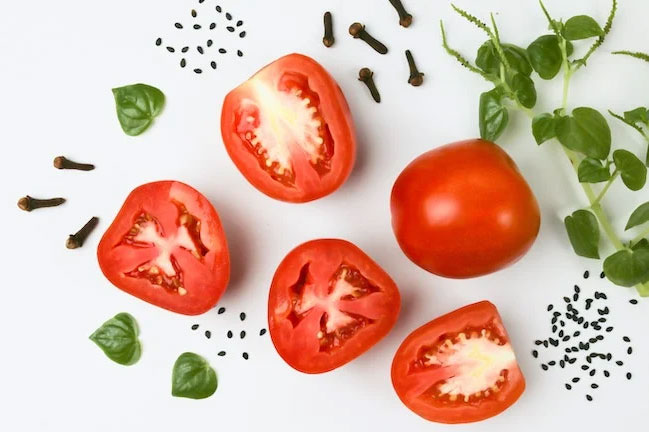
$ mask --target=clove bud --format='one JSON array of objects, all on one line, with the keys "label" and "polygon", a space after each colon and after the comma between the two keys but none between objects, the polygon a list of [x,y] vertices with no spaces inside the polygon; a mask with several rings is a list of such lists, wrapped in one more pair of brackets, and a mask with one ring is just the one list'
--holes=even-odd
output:
[{"label": "clove bud", "polygon": [[324,32],[323,43],[326,47],[330,47],[334,44],[335,40],[333,33],[332,14],[328,10],[324,15]]},{"label": "clove bud", "polygon": [[388,52],[388,48],[384,44],[377,40],[373,37],[365,30],[365,26],[360,23],[356,22],[349,27],[349,32],[353,37],[357,39],[359,38],[367,43],[371,47],[376,51],[381,54],[385,54]]},{"label": "clove bud", "polygon": [[66,247],[69,249],[76,249],[82,247],[85,241],[89,235],[96,227],[99,221],[98,217],[92,217],[77,233],[69,236],[66,243]]},{"label": "clove bud", "polygon": [[417,87],[423,84],[423,78],[424,74],[418,71],[417,67],[414,61],[414,59],[410,50],[406,50],[405,52],[407,60],[409,65],[410,71],[410,76],[408,82],[410,85]]},{"label": "clove bud", "polygon": [[365,68],[360,69],[359,74],[359,81],[365,83],[369,90],[371,95],[375,102],[380,103],[381,99],[380,95],[376,86],[373,79],[373,73],[370,69],[365,67]]},{"label": "clove bud", "polygon": [[407,12],[402,4],[401,0],[389,0],[392,5],[398,13],[400,19],[399,24],[403,27],[408,28],[412,23],[412,15]]},{"label": "clove bud", "polygon": [[59,156],[54,159],[53,164],[55,168],[60,169],[68,169],[86,171],[90,171],[95,169],[95,166],[91,164],[81,163],[74,162],[70,160],[63,156]]},{"label": "clove bud", "polygon": [[31,212],[31,211],[39,208],[52,207],[59,206],[67,201],[63,198],[41,199],[32,198],[28,195],[19,199],[17,204],[20,209],[24,211]]}]

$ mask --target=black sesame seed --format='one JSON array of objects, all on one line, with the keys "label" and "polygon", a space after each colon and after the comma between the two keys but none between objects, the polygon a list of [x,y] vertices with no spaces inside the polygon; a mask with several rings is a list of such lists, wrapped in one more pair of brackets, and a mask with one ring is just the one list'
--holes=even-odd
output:
[{"label": "black sesame seed", "polygon": [[195,28],[196,30],[201,29],[201,25],[197,24],[194,24],[193,26],[194,30]]},{"label": "black sesame seed", "polygon": [[614,328],[615,327],[610,326],[606,328],[605,331],[608,332],[612,332]]},{"label": "black sesame seed", "polygon": [[204,54],[204,50],[203,50],[202,46],[197,46],[196,50],[197,48],[197,50],[200,54]]},{"label": "black sesame seed", "polygon": [[602,329],[603,328],[599,325],[595,325],[591,327],[595,328],[594,329],[598,331]]},{"label": "black sesame seed", "polygon": [[572,352],[578,352],[579,350],[578,348],[573,346],[571,349]]},{"label": "black sesame seed", "polygon": [[199,0],[199,4],[202,4],[204,1],[205,0]]},{"label": "black sesame seed", "polygon": [[602,317],[603,318],[599,318],[598,321],[598,322],[603,323],[604,323],[608,320],[606,318]]},{"label": "black sesame seed", "polygon": [[583,328],[586,329],[589,327],[589,323],[587,321],[583,324]]},{"label": "black sesame seed", "polygon": [[225,351],[221,351],[216,355],[223,357],[221,356],[225,356],[226,354],[226,352]]},{"label": "black sesame seed", "polygon": [[571,379],[572,383],[576,383],[580,381],[580,378],[579,377],[575,377]]},{"label": "black sesame seed", "polygon": [[566,316],[567,319],[573,319],[573,315],[569,313],[567,313]]},{"label": "black sesame seed", "polygon": [[593,337],[594,338],[590,338],[589,341],[591,343],[595,343],[597,342],[597,338]]},{"label": "black sesame seed", "polygon": [[575,363],[577,359],[576,358],[572,358],[569,360],[568,361],[569,364],[573,364]]},{"label": "black sesame seed", "polygon": [[204,333],[206,338],[209,339],[211,338],[211,331],[207,330],[206,329],[205,333]]},{"label": "black sesame seed", "polygon": [[536,340],[535,339],[534,344],[538,346],[543,344],[544,343],[540,340]]},{"label": "black sesame seed", "polygon": [[570,348],[565,348],[564,350],[566,353],[570,353],[571,351],[571,349]]},{"label": "black sesame seed", "polygon": [[605,273],[603,272],[600,273],[600,278],[602,279],[606,277]]},{"label": "black sesame seed", "polygon": [[577,337],[580,336],[581,332],[580,331],[576,331],[573,333],[573,337]]},{"label": "black sesame seed", "polygon": [[587,270],[586,270],[583,275],[584,280],[585,279],[588,279],[590,275],[589,271]]},{"label": "black sesame seed", "polygon": [[564,331],[562,330],[560,330],[558,334],[559,337],[563,337],[564,335]]},{"label": "black sesame seed", "polygon": [[633,351],[632,347],[628,347],[627,352],[628,355],[631,355]]},{"label": "black sesame seed", "polygon": [[249,356],[247,352],[244,352],[242,355],[242,357],[246,360],[250,359],[249,358]]},{"label": "black sesame seed", "polygon": [[557,327],[558,326],[554,325],[552,327],[552,333],[555,333],[557,331]]},{"label": "black sesame seed", "polygon": [[596,369],[592,369],[593,370],[590,370],[589,374],[592,378],[595,375],[597,370]]},{"label": "black sesame seed", "polygon": [[567,390],[571,390],[572,388],[572,387],[569,383],[565,383],[565,387]]},{"label": "black sesame seed", "polygon": [[180,23],[178,22],[173,25],[178,29],[182,29],[183,27],[184,26]]},{"label": "black sesame seed", "polygon": [[240,333],[240,338],[243,339],[245,338],[246,334],[245,330],[242,330]]},{"label": "black sesame seed", "polygon": [[586,397],[586,398],[588,401],[592,401],[593,400],[592,396],[587,394]]},{"label": "black sesame seed", "polygon": [[211,47],[213,43],[214,42],[210,39],[208,39],[206,43],[207,47]]},{"label": "black sesame seed", "polygon": [[211,23],[209,27],[211,31],[212,30],[216,28],[216,23]]},{"label": "black sesame seed", "polygon": [[226,310],[226,308],[224,307],[222,307],[218,309],[218,314],[223,314]]},{"label": "black sesame seed", "polygon": [[547,371],[549,369],[547,365],[546,364],[542,364],[541,367],[544,371]]},{"label": "black sesame seed", "polygon": [[607,353],[606,358],[607,361],[610,361],[612,359],[612,355],[611,353]]},{"label": "black sesame seed", "polygon": [[229,330],[226,335],[227,335],[227,338],[232,338],[233,336],[233,332],[230,330]]},{"label": "black sesame seed", "polygon": [[243,21],[242,20],[238,20],[236,24],[237,27],[241,27],[239,26],[243,25]]},{"label": "black sesame seed", "polygon": [[226,27],[229,32],[234,32],[235,28],[231,26],[228,26]]},{"label": "black sesame seed", "polygon": [[567,306],[567,310],[571,312],[572,312],[574,308],[573,308],[572,304],[568,304]]},{"label": "black sesame seed", "polygon": [[181,51],[182,53],[186,53],[189,49],[189,48],[190,47],[186,46],[182,48]]},{"label": "black sesame seed", "polygon": [[560,320],[560,324],[562,328],[563,327],[565,326],[565,322],[562,320]]},{"label": "black sesame seed", "polygon": [[631,380],[632,379],[632,375],[629,371],[627,374],[626,372],[626,376],[627,380]]},{"label": "black sesame seed", "polygon": [[182,58],[180,62],[180,67],[183,68],[186,66],[186,62],[185,58]]},{"label": "black sesame seed", "polygon": [[588,370],[590,366],[585,364],[581,366],[581,369],[585,371],[586,370]]},{"label": "black sesame seed", "polygon": [[244,38],[246,35],[246,31],[242,31],[239,35],[240,38]]},{"label": "black sesame seed", "polygon": [[260,336],[262,336],[268,331],[264,328],[262,328],[259,333]]},{"label": "black sesame seed", "polygon": [[610,372],[606,370],[604,370],[603,373],[606,378],[610,377]]},{"label": "black sesame seed", "polygon": [[602,335],[598,335],[597,334],[596,339],[600,341],[604,340],[604,336]]},{"label": "black sesame seed", "polygon": [[578,301],[579,297],[579,294],[575,293],[573,296],[573,301],[576,301],[574,302]]},{"label": "black sesame seed", "polygon": [[554,313],[553,311],[553,315],[554,317],[558,317],[562,314],[559,312],[555,311]]},{"label": "black sesame seed", "polygon": [[162,42],[162,39],[161,38],[157,38],[155,42],[156,47],[157,46],[160,46]]},{"label": "black sesame seed", "polygon": [[554,366],[556,365],[556,361],[552,360],[553,361],[548,362],[549,367],[550,366]]},{"label": "black sesame seed", "polygon": [[217,63],[215,61],[211,61],[210,64],[210,65],[212,68],[213,69],[217,69]]},{"label": "black sesame seed", "polygon": [[600,293],[600,299],[604,299],[605,300],[607,299],[607,295],[604,293]]},{"label": "black sesame seed", "polygon": [[631,342],[630,338],[627,336],[623,336],[623,341],[628,343]]},{"label": "black sesame seed", "polygon": [[581,325],[585,320],[584,317],[580,317],[577,321],[577,323]]},{"label": "black sesame seed", "polygon": [[243,56],[243,52],[241,50],[237,50],[237,55],[238,57],[242,57]]},{"label": "black sesame seed", "polygon": [[230,13],[226,13],[226,19],[228,20],[232,20],[232,15]]},{"label": "black sesame seed", "polygon": [[202,69],[198,68],[194,69],[194,71],[196,74],[200,74],[202,73]]},{"label": "black sesame seed", "polygon": [[222,10],[221,6],[217,5],[216,7],[216,11],[219,13],[223,12],[222,11]]},{"label": "black sesame seed", "polygon": [[567,355],[564,355],[563,359],[568,362],[570,359],[571,358]]},{"label": "black sesame seed", "polygon": [[197,330],[199,328],[199,324],[193,324],[191,327],[192,330]]},{"label": "black sesame seed", "polygon": [[629,299],[629,303],[633,305],[637,305],[638,303],[639,302],[635,299],[631,299],[630,301]]},{"label": "black sesame seed", "polygon": [[552,346],[557,347],[559,343],[559,341],[555,339],[551,338],[549,338],[549,342]]},{"label": "black sesame seed", "polygon": [[554,307],[555,306],[551,304],[547,306],[547,311],[552,311]]},{"label": "black sesame seed", "polygon": [[219,48],[219,53],[223,54],[227,52],[226,49],[222,48]]},{"label": "black sesame seed", "polygon": [[175,51],[176,50],[172,47],[168,46],[167,48],[166,46],[167,51],[171,53],[174,53]]},{"label": "black sesame seed", "polygon": [[568,297],[563,297],[564,302],[569,303],[571,302],[571,299]]},{"label": "black sesame seed", "polygon": [[564,368],[565,366],[565,362],[564,360],[560,360],[559,364],[561,368]]},{"label": "black sesame seed", "polygon": [[590,356],[589,355],[586,359],[586,360],[590,365],[592,362],[592,360]]},{"label": "black sesame seed", "polygon": [[197,15],[197,14],[196,10],[192,9],[191,12],[191,16],[195,18]]},{"label": "black sesame seed", "polygon": [[623,364],[623,361],[619,360],[617,362],[616,360],[616,365],[621,366],[623,366],[624,362]]},{"label": "black sesame seed", "polygon": [[246,314],[243,312],[241,312],[239,316],[241,321],[244,321],[246,318]]},{"label": "black sesame seed", "polygon": [[533,350],[532,352],[532,356],[535,358],[538,358],[538,352],[537,350]]},{"label": "black sesame seed", "polygon": [[570,340],[571,338],[571,336],[567,335],[563,337],[562,340],[564,342],[566,342]]},{"label": "black sesame seed", "polygon": [[600,386],[598,384],[594,383],[592,383],[591,386],[592,389],[596,389]]}]

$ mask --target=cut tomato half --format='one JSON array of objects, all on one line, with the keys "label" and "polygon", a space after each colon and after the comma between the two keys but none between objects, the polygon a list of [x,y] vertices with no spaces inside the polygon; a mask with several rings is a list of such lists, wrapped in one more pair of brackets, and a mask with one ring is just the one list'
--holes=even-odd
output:
[{"label": "cut tomato half", "polygon": [[147,302],[178,313],[192,315],[204,313],[215,305],[226,288],[230,269],[229,254],[225,235],[218,214],[208,200],[196,190],[185,184],[173,181],[161,181],[143,185],[132,191],[100,242],[97,253],[100,268],[109,281],[119,288]]},{"label": "cut tomato half", "polygon": [[355,160],[356,143],[352,120],[348,105],[340,88],[328,72],[311,58],[296,53],[281,58],[263,68],[252,77],[227,95],[223,105],[221,119],[221,131],[226,150],[239,170],[253,186],[270,197],[289,202],[306,202],[326,196],[340,187],[350,174]]},{"label": "cut tomato half", "polygon": [[483,420],[501,413],[515,402],[524,391],[525,381],[499,314],[495,306],[486,300],[462,308],[431,321],[410,334],[399,347],[392,364],[392,383],[399,397],[408,408],[427,420],[443,423],[465,423]]},{"label": "cut tomato half", "polygon": [[322,373],[340,367],[368,350],[390,331],[397,319],[400,308],[400,296],[396,284],[375,262],[356,246],[344,240],[326,239],[310,241],[299,246],[286,256],[277,269],[270,290],[268,306],[269,330],[276,349],[282,358],[291,366],[299,371],[307,373]]}]

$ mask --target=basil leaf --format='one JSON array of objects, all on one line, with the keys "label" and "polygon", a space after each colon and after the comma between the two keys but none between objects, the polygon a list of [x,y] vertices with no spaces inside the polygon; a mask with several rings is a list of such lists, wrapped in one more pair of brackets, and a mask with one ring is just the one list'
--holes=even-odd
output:
[{"label": "basil leaf", "polygon": [[[489,40],[480,47],[476,59],[476,65],[486,73],[496,76],[500,76],[500,68],[501,60],[491,40]],[[530,76],[533,70],[525,50],[517,46],[510,44],[501,44],[501,47],[509,64],[514,71]]]},{"label": "basil leaf", "polygon": [[566,217],[564,221],[567,232],[571,243],[576,254],[583,257],[599,259],[599,246],[600,232],[597,219],[594,214],[586,210],[578,210],[571,215]]},{"label": "basil leaf", "polygon": [[649,202],[646,202],[638,207],[631,215],[627,224],[624,230],[628,230],[635,227],[643,224],[649,221]]},{"label": "basil leaf", "polygon": [[176,397],[182,397],[194,399],[203,399],[212,395],[217,390],[217,377],[215,371],[204,358],[196,354],[189,352],[185,352],[179,356],[174,365],[172,376],[172,395]]},{"label": "basil leaf", "polygon": [[606,159],[610,153],[611,141],[611,131],[605,118],[597,111],[591,108],[584,107],[573,110],[572,116],[561,117],[557,121],[556,130],[559,141],[566,147],[575,151],[582,153],[587,156],[602,160]]},{"label": "basil leaf", "polygon": [[578,168],[578,175],[580,183],[598,183],[607,181],[611,178],[611,174],[609,168],[604,166],[600,160],[592,158],[585,158],[580,164]]},{"label": "basil leaf", "polygon": [[649,240],[645,238],[646,239],[642,239],[635,244],[631,249],[635,251],[638,250],[642,249],[649,250]]},{"label": "basil leaf", "polygon": [[642,284],[649,281],[649,245],[644,244],[634,250],[622,250],[608,257],[604,262],[604,271],[609,280],[617,285],[627,287],[632,287],[638,284]]},{"label": "basil leaf", "polygon": [[136,136],[144,132],[152,123],[154,118],[160,114],[164,105],[165,97],[163,93],[157,88],[144,84],[136,84],[112,89],[116,105],[117,116],[123,130],[127,135]]},{"label": "basil leaf", "polygon": [[647,168],[643,162],[636,156],[632,153],[626,150],[616,150],[613,154],[613,158],[617,170],[620,171],[623,182],[630,190],[637,191],[643,188],[646,183],[647,175]]},{"label": "basil leaf", "polygon": [[604,31],[598,23],[592,18],[588,16],[583,15],[570,18],[565,24],[562,33],[565,39],[570,41],[586,39],[593,37],[604,35]]},{"label": "basil leaf", "polygon": [[509,118],[507,109],[501,102],[503,95],[502,89],[498,87],[490,91],[484,93],[480,96],[479,111],[479,123],[481,138],[490,141],[495,141],[502,133],[508,124]]},{"label": "basil leaf", "polygon": [[537,39],[528,46],[527,51],[530,61],[532,67],[539,75],[542,79],[547,80],[553,79],[561,70],[563,58],[557,35],[544,35]]},{"label": "basil leaf", "polygon": [[529,76],[519,73],[515,73],[511,79],[510,86],[521,104],[527,108],[533,108],[536,104],[537,98],[537,94],[533,80]]},{"label": "basil leaf", "polygon": [[88,338],[97,344],[110,359],[122,365],[131,365],[136,363],[139,359],[141,355],[141,345],[138,337],[139,331],[137,323],[133,317],[127,313],[119,313],[114,317],[107,321]]},{"label": "basil leaf", "polygon": [[634,125],[638,123],[649,125],[649,114],[647,108],[640,107],[633,110],[624,113],[624,120],[628,123]]},{"label": "basil leaf", "polygon": [[532,128],[533,134],[538,145],[540,145],[551,139],[556,138],[556,121],[555,117],[550,114],[547,113],[536,116],[533,120],[532,123]]}]

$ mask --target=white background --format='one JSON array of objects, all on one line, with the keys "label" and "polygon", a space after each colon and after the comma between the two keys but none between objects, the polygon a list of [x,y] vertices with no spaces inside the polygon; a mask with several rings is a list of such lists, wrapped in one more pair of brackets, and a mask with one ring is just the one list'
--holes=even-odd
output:
[{"label": "white background", "polygon": [[[429,274],[409,262],[398,248],[390,227],[389,192],[397,174],[417,155],[439,145],[477,135],[477,100],[488,85],[462,68],[441,50],[438,21],[444,19],[451,44],[471,58],[486,37],[453,13],[447,1],[405,0],[416,21],[410,29],[399,28],[396,14],[387,1],[218,1],[238,19],[244,19],[248,36],[242,40],[223,30],[225,19],[214,12],[215,0],[141,1],[114,0],[103,2],[34,0],[5,2],[0,19],[0,132],[4,161],[0,174],[3,235],[2,259],[0,429],[9,431],[260,430],[312,431],[351,430],[451,430],[448,426],[428,423],[404,408],[393,391],[388,373],[394,352],[407,333],[439,315],[472,302],[489,299],[499,307],[527,379],[527,390],[517,404],[497,418],[453,430],[566,430],[569,424],[593,430],[644,430],[649,384],[648,302],[633,307],[627,302],[635,293],[599,280],[600,263],[574,257],[563,231],[561,219],[584,202],[573,176],[555,144],[536,147],[526,118],[513,114],[513,127],[499,140],[519,165],[538,197],[543,213],[542,233],[530,253],[515,266],[490,276],[466,281],[445,280]],[[283,204],[258,193],[242,177],[225,153],[219,130],[221,103],[226,93],[265,64],[291,51],[311,55],[332,72],[347,96],[359,134],[358,162],[349,181],[334,195],[306,205]],[[386,269],[402,290],[402,314],[393,331],[369,352],[341,369],[318,377],[292,371],[277,355],[268,336],[256,335],[264,326],[268,286],[278,262],[296,244],[318,237],[341,237],[356,243]],[[223,316],[211,311],[200,317],[183,317],[146,304],[112,287],[99,270],[95,256],[96,244],[130,190],[144,182],[174,178],[194,186],[212,201],[224,221],[232,256],[232,281],[220,304],[228,309]],[[608,381],[600,376],[592,404],[585,401],[587,379],[569,393],[562,386],[576,371],[542,370],[530,354],[534,339],[548,335],[547,303],[557,303],[579,282],[586,293],[596,288],[608,292],[615,342],[609,349],[622,352],[621,334],[632,336],[635,351]],[[574,80],[570,104],[622,111],[649,103],[648,65],[608,54],[615,49],[648,50],[646,23],[649,4],[641,0],[623,0],[611,38]],[[111,88],[140,81],[160,87],[167,96],[167,107],[150,130],[136,139],[123,134],[116,119]],[[487,20],[489,10],[496,13],[503,39],[525,46],[548,29],[536,1],[457,0],[458,4]],[[122,310],[132,313],[140,324],[144,349],[140,363],[125,368],[109,361],[87,337],[104,321]],[[197,401],[170,397],[170,379],[173,362],[185,350],[205,355],[218,372],[219,388],[211,398]],[[189,27],[194,6],[200,23],[217,22],[214,48],[243,49],[245,57],[223,56],[216,72],[207,68],[201,76],[178,66],[180,54],[169,54],[163,47],[171,42],[178,50],[185,39],[192,49],[207,33],[175,30],[176,20]],[[603,23],[610,7],[607,0],[546,1],[555,17],[589,13]],[[634,205],[647,200],[647,190],[634,194],[617,185],[605,200],[620,231]],[[38,197],[63,195],[70,200],[63,207],[26,214],[16,209],[16,199],[26,194]],[[359,20],[390,47],[389,55],[381,56],[347,34],[349,23]],[[81,250],[69,251],[64,248],[66,237],[93,215],[101,217],[100,226]],[[59,154],[98,165],[92,173],[56,171],[50,161]],[[356,78],[359,67],[371,66],[384,101],[377,106]],[[644,155],[645,148],[633,131],[611,121],[615,142]],[[406,84],[408,72],[403,51],[410,48],[426,77],[425,85],[415,89]],[[539,109],[551,110],[560,104],[559,83],[539,86]],[[322,46],[322,12],[333,11],[336,43],[330,50]],[[225,338],[227,329],[249,331],[245,340]],[[594,275],[587,281],[580,280],[586,268]],[[166,41],[161,48],[153,44],[158,35]],[[635,374],[630,382],[622,376],[628,369]],[[241,310],[249,315],[243,324],[238,319]],[[205,329],[213,331],[212,340],[202,336]],[[252,357],[246,362],[240,357],[244,349]],[[215,356],[223,348],[228,356]]]}]

